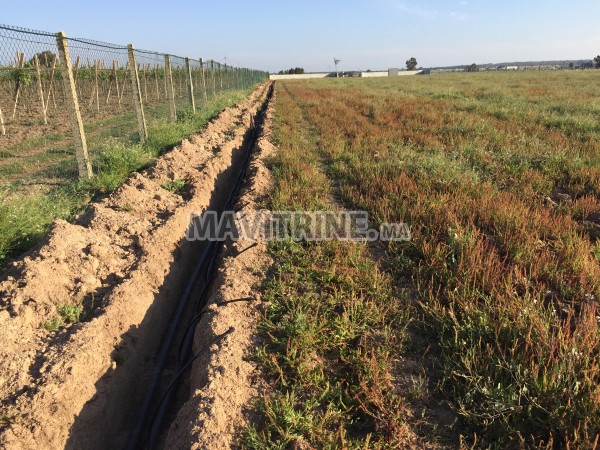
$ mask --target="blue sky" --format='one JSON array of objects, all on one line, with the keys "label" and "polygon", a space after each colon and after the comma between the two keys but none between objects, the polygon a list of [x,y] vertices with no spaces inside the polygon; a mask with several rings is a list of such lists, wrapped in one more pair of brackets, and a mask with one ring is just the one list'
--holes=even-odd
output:
[{"label": "blue sky", "polygon": [[60,1],[12,1],[4,0],[0,23],[48,31],[64,30],[70,37],[82,37],[114,43],[133,43],[136,48],[162,51],[195,58],[203,57],[233,64],[260,68],[272,71],[299,66],[311,71],[327,70],[333,67],[333,57],[341,59],[340,69],[383,69],[402,65],[413,55],[422,66],[430,66],[526,60],[570,59],[591,58],[600,53],[600,0],[503,0],[379,0],[315,1],[311,0],[195,1]]}]

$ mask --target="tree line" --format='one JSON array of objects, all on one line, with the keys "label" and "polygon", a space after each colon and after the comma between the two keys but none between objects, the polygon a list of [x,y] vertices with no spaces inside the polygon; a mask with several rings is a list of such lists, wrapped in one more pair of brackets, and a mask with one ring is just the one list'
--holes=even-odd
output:
[{"label": "tree line", "polygon": [[282,70],[278,72],[279,75],[298,74],[304,74],[305,72],[304,68],[296,67],[297,68],[292,68],[288,70]]}]

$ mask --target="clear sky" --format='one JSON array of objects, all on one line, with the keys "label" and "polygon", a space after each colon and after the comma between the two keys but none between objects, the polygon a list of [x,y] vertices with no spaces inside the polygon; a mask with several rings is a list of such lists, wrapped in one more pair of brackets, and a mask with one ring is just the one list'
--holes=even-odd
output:
[{"label": "clear sky", "polygon": [[120,44],[133,43],[135,47],[197,58],[214,59],[230,64],[260,68],[272,71],[298,66],[313,71],[333,69],[333,57],[341,59],[340,70],[383,69],[402,66],[413,55],[423,67],[447,65],[530,60],[590,59],[600,53],[600,0],[345,0],[322,0],[170,1],[81,0],[77,1],[2,0],[0,23],[53,32],[63,30],[71,37],[82,37]]}]

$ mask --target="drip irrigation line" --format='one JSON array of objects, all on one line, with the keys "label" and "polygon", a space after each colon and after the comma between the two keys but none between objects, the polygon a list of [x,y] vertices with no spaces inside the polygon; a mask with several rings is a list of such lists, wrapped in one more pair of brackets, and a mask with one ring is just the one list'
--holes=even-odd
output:
[{"label": "drip irrigation line", "polygon": [[254,242],[254,243],[247,247],[243,250],[238,252],[236,255],[236,257],[253,248],[257,246],[258,244],[258,242]]},{"label": "drip irrigation line", "polygon": [[249,202],[247,201],[239,205],[233,210],[236,212],[238,212],[247,206],[248,206]]},{"label": "drip irrigation line", "polygon": [[250,302],[255,300],[255,297],[246,297],[244,298],[236,299],[225,301],[224,301],[217,303],[217,307],[222,307],[230,304],[244,302]]},{"label": "drip irrigation line", "polygon": [[[172,352],[173,343],[184,313],[190,302],[191,293],[201,279],[201,275],[204,271],[204,281],[201,292],[196,301],[195,309],[197,316],[187,327],[178,352],[179,359],[176,375],[170,383],[166,393],[159,402],[148,429],[148,437],[147,446],[150,450],[155,448],[161,433],[163,420],[168,410],[174,392],[172,388],[186,368],[198,357],[200,353],[182,365],[181,364],[191,347],[193,340],[193,333],[194,325],[204,312],[197,314],[205,306],[208,289],[214,277],[216,263],[219,247],[216,241],[212,241],[209,245],[205,246],[183,294],[180,298],[165,337],[162,342],[153,377],[126,447],[129,450],[136,450],[140,448],[142,433],[147,423],[153,402],[161,382],[162,375]],[[226,203],[225,210],[230,210],[233,206],[233,201],[239,194],[247,169],[257,137],[256,128],[250,128],[244,159],[241,163],[241,167]],[[271,84],[264,105],[264,109],[272,97],[273,87]],[[233,327],[228,332],[233,332]],[[264,112],[260,116],[264,116]]]},{"label": "drip irrigation line", "polygon": [[147,420],[150,408],[160,384],[161,375],[166,365],[171,350],[172,344],[178,329],[184,312],[188,304],[188,300],[209,255],[208,251],[209,247],[206,247],[201,256],[187,285],[183,295],[181,296],[176,308],[173,318],[162,342],[161,348],[159,353],[153,378],[148,390],[143,404],[131,434],[126,448],[129,450],[137,450],[139,446],[141,435]]},{"label": "drip irrigation line", "polygon": [[205,346],[179,369],[167,387],[159,402],[155,413],[150,422],[150,428],[151,432],[149,441],[150,441],[149,447],[153,448],[153,443],[158,439],[159,435],[156,434],[160,429],[154,425],[157,420],[162,421],[163,417],[166,412],[166,408],[162,408],[162,405],[166,403],[174,393],[173,389],[179,379],[192,364],[208,349],[213,345],[219,342],[227,336],[235,331],[235,327],[230,327],[227,331],[213,339],[209,344]]}]

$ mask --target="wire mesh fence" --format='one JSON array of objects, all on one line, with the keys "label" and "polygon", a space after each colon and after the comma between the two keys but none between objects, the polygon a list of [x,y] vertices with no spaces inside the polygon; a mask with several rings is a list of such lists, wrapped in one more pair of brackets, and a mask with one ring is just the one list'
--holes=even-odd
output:
[{"label": "wire mesh fence", "polygon": [[[81,165],[81,145],[78,141],[77,109],[79,114],[84,143],[89,150],[84,155],[92,169],[98,152],[106,142],[114,139],[129,142],[144,140],[142,116],[146,123],[161,120],[173,121],[228,90],[248,88],[267,78],[266,72],[224,65],[217,62],[193,59],[78,38],[62,38],[57,34],[0,25],[0,189],[17,189],[34,186],[52,186],[87,175]],[[65,43],[66,57],[61,52],[61,43]],[[70,68],[65,62],[70,58]]]}]

